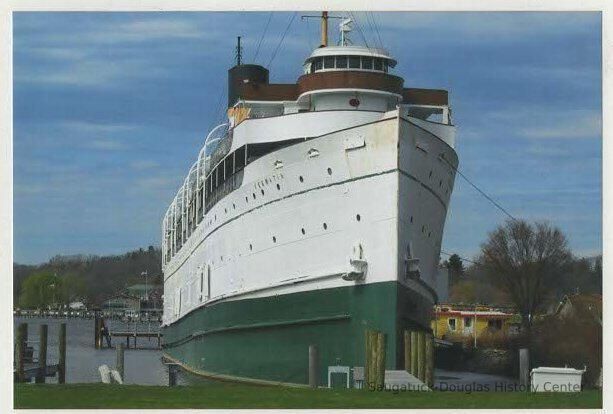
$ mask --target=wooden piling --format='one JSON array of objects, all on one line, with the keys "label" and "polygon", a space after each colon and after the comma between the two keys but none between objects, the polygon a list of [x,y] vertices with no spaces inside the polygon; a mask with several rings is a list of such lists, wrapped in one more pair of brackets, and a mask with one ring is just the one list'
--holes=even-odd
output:
[{"label": "wooden piling", "polygon": [[519,351],[519,377],[520,385],[524,387],[528,390],[530,377],[529,358],[529,350],[526,348],[520,348]]},{"label": "wooden piling", "polygon": [[60,324],[59,337],[59,347],[58,370],[58,384],[65,384],[66,366],[66,323]]},{"label": "wooden piling", "polygon": [[426,385],[431,388],[434,383],[434,339],[432,334],[428,333],[426,336],[425,349],[425,354],[426,362],[425,373]]},{"label": "wooden piling", "polygon": [[39,327],[39,342],[38,365],[38,372],[36,376],[35,383],[45,383],[46,376],[47,362],[47,344],[48,324],[41,324]]},{"label": "wooden piling", "polygon": [[417,377],[420,381],[425,382],[425,360],[426,362],[425,353],[425,347],[426,349],[425,340],[425,331],[419,331],[417,337],[418,342],[417,347],[417,361],[418,359],[417,368]]},{"label": "wooden piling", "polygon": [[386,342],[385,334],[381,332],[377,332],[376,341],[376,357],[375,374],[375,378],[377,389],[381,389],[384,387],[385,375],[385,360],[386,354],[385,350]]},{"label": "wooden piling", "polygon": [[122,343],[118,343],[116,347],[116,369],[118,372],[123,382],[124,381],[125,383],[124,372],[124,348]]},{"label": "wooden piling", "polygon": [[16,369],[16,382],[25,382],[24,363],[25,353],[27,333],[27,323],[21,323],[18,327],[16,337],[15,359]]},{"label": "wooden piling", "polygon": [[365,332],[365,347],[364,378],[364,385],[363,389],[368,389],[369,385],[370,378],[373,378],[370,370],[371,366],[371,362],[370,355],[372,346],[371,341],[371,332],[367,329]]},{"label": "wooden piling", "polygon": [[406,330],[403,332],[404,348],[404,367],[405,371],[410,372],[411,370],[411,356],[410,331]]},{"label": "wooden piling", "polygon": [[411,331],[410,335],[411,339],[410,341],[411,345],[410,344],[411,352],[411,356],[410,373],[417,378],[418,376],[418,355],[417,351],[418,347],[418,331]]},{"label": "wooden piling", "polygon": [[27,348],[28,336],[28,324],[26,323],[21,323],[20,326],[22,326],[23,332],[23,338],[26,346]]},{"label": "wooden piling", "polygon": [[317,388],[318,386],[319,373],[318,358],[318,349],[316,345],[310,345],[308,350],[309,362],[309,386],[312,388]]},{"label": "wooden piling", "polygon": [[96,313],[94,317],[94,343],[95,349],[99,349],[100,347],[99,336],[100,338],[100,319],[97,313]]},{"label": "wooden piling", "polygon": [[385,373],[385,335],[381,332],[366,330],[366,347],[365,354],[366,358],[365,365],[365,385],[364,389],[382,389],[384,385]]},{"label": "wooden piling", "polygon": [[168,364],[168,370],[169,386],[171,387],[176,385],[177,375],[177,368],[176,364]]}]

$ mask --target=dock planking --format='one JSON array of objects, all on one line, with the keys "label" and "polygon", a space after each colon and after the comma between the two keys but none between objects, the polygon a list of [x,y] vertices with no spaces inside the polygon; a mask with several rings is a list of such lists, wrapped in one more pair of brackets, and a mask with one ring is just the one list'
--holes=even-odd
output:
[{"label": "dock planking", "polygon": [[[111,337],[126,337],[126,349],[137,349],[137,338],[145,338],[151,340],[152,338],[157,340],[157,349],[161,349],[161,342],[162,334],[159,332],[145,332],[123,331],[117,331],[113,332],[109,332]],[[133,339],[133,347],[130,346],[130,339]]]}]

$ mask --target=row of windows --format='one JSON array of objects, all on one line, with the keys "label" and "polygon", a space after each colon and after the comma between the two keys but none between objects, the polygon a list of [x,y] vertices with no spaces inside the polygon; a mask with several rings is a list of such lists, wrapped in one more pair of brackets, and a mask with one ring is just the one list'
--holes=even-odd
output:
[{"label": "row of windows", "polygon": [[[502,319],[489,319],[487,322],[487,326],[489,330],[502,330]],[[453,331],[457,331],[457,322],[456,318],[448,318],[448,322],[449,330]],[[468,329],[472,328],[473,322],[474,317],[464,317],[464,329]]]},{"label": "row of windows", "polygon": [[253,144],[249,144],[239,148],[234,152],[226,156],[209,174],[206,178],[205,185],[205,206],[204,213],[208,212],[217,202],[236,189],[240,186],[241,180],[237,178],[235,174],[241,171],[246,165],[267,154],[302,140],[301,139],[295,140],[290,140],[275,142]]},{"label": "row of windows", "polygon": [[[241,147],[221,160],[208,174],[198,187],[186,204],[188,207],[186,212],[187,226],[184,225],[182,216],[177,217],[174,227],[174,234],[172,226],[166,229],[166,248],[165,261],[168,262],[181,248],[209,210],[219,201],[242,185],[242,175],[237,173],[243,170],[246,165],[267,154],[286,146],[291,145],[304,139],[295,139],[277,142],[251,144]],[[207,222],[208,226],[213,223],[213,218]],[[332,175],[332,170],[328,167],[328,174]],[[281,186],[277,183],[276,187],[280,192]],[[245,202],[249,203],[249,197],[245,197]],[[256,194],[252,193],[253,199],[256,200]],[[263,189],[260,189],[261,195],[265,194]],[[236,210],[236,203],[231,206]],[[228,207],[223,210],[228,214]],[[300,182],[304,181],[301,175]],[[196,212],[196,204],[198,207]]]},{"label": "row of windows", "polygon": [[380,71],[387,73],[388,71],[388,60],[381,58],[375,58],[367,56],[326,56],[313,59],[310,72],[311,73],[322,70],[333,69],[356,69]]}]

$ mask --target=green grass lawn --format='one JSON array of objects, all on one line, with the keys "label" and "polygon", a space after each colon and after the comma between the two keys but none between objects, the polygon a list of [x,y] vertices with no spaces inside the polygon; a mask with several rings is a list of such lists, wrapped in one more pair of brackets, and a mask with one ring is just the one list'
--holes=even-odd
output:
[{"label": "green grass lawn", "polygon": [[14,408],[180,408],[602,408],[602,395],[600,391],[590,390],[577,393],[533,393],[517,392],[513,393],[481,392],[468,393],[454,392],[404,392],[394,393],[387,391],[376,392],[356,390],[304,389],[280,387],[244,385],[228,383],[215,383],[197,386],[180,386],[174,387],[127,385],[81,384],[65,385],[41,384],[15,384]]}]

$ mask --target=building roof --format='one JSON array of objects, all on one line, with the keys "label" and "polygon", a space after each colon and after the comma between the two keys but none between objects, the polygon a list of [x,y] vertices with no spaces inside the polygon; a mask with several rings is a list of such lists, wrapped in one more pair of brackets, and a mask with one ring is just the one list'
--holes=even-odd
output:
[{"label": "building roof", "polygon": [[445,316],[471,317],[478,316],[476,317],[495,318],[512,318],[513,314],[497,311],[483,311],[452,310],[448,311],[436,311],[436,315]]},{"label": "building roof", "polygon": [[573,295],[566,295],[559,304],[554,315],[559,315],[565,307],[570,306],[572,307],[572,314],[580,318],[593,319],[602,325],[602,296],[598,294],[577,294]]},{"label": "building roof", "polygon": [[129,286],[125,289],[130,292],[144,292],[151,291],[155,289],[161,288],[161,286],[160,285],[152,284],[135,284],[130,286]]},{"label": "building roof", "polygon": [[136,302],[140,299],[131,295],[124,294],[120,294],[112,297],[107,298],[106,300],[102,302],[102,308],[126,308],[126,301],[131,301]]},{"label": "building roof", "polygon": [[450,304],[440,304],[435,309],[436,316],[451,316],[464,317],[473,316],[489,318],[509,318],[513,317],[514,313],[505,311],[495,307],[480,305]]}]

